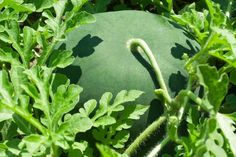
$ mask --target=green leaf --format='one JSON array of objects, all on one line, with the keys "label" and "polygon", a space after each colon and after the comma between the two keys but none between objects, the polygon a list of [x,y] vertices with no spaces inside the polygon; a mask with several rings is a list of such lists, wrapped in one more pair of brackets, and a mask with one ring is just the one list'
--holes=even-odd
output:
[{"label": "green leaf", "polygon": [[113,96],[112,93],[108,92],[107,92],[103,94],[99,102],[99,107],[95,114],[93,118],[93,120],[95,120],[100,117],[104,115],[107,111],[108,109],[108,105],[110,105],[110,102]]},{"label": "green leaf", "polygon": [[24,137],[21,143],[21,145],[25,145],[26,149],[31,155],[44,154],[46,150],[46,148],[49,144],[46,138],[46,137],[36,134],[31,134],[31,135]]},{"label": "green leaf", "polygon": [[125,109],[124,114],[123,112],[124,115],[128,113],[129,116],[128,117],[129,119],[133,119],[136,120],[140,119],[141,114],[142,115],[148,110],[149,106],[139,105],[127,105],[127,107]]},{"label": "green leaf", "polygon": [[68,84],[66,83],[70,81],[68,79],[65,75],[58,73],[54,73],[53,75],[53,79],[51,83],[50,87],[53,93],[56,93],[57,88],[61,85],[66,84]]},{"label": "green leaf", "polygon": [[31,97],[37,101],[40,97],[38,89],[36,88],[34,84],[28,82],[22,85],[21,86],[22,89]]},{"label": "green leaf", "polygon": [[129,157],[127,155],[123,154],[121,154],[112,149],[107,146],[99,144],[96,144],[96,146],[101,154],[102,156],[103,157]]},{"label": "green leaf", "polygon": [[216,116],[218,124],[219,124],[220,128],[222,131],[226,139],[228,140],[229,146],[234,156],[236,156],[236,134],[234,133],[236,129],[235,130],[234,124],[235,126],[235,122],[226,116],[222,114],[218,113],[217,112],[217,116]]},{"label": "green leaf", "polygon": [[101,126],[111,125],[116,123],[116,119],[114,117],[108,116],[104,116],[99,118],[94,122],[94,126],[96,127]]},{"label": "green leaf", "polygon": [[234,57],[235,59],[236,57],[236,41],[234,33],[230,30],[228,29],[223,29],[215,27],[214,26],[213,31],[214,31],[220,35],[220,36],[224,38],[229,45],[229,47],[231,50]]},{"label": "green leaf", "polygon": [[216,26],[221,27],[225,25],[226,25],[226,17],[220,8],[220,5],[210,0],[206,0],[206,3],[208,7],[211,20],[211,26]]},{"label": "green leaf", "polygon": [[114,107],[120,105],[120,104],[136,100],[136,99],[142,95],[143,93],[142,91],[134,90],[129,90],[131,91],[122,90],[124,91],[120,91],[117,95],[112,106]]},{"label": "green leaf", "polygon": [[71,0],[72,4],[75,6],[80,7],[89,0]]},{"label": "green leaf", "polygon": [[[67,32],[70,32],[71,31],[75,28],[82,25],[87,24],[94,23],[96,21],[95,17],[91,14],[84,11],[82,11],[80,12],[75,15],[74,16],[72,19],[68,19],[66,22],[67,28]],[[66,15],[69,17],[69,14]]]},{"label": "green leaf", "polygon": [[74,57],[72,55],[72,51],[66,51],[54,50],[49,59],[49,67],[55,68],[59,67],[57,68],[64,68],[68,66],[73,63],[74,59]]},{"label": "green leaf", "polygon": [[25,135],[29,135],[35,133],[34,127],[26,120],[19,116],[15,114],[13,116],[14,123],[15,122],[18,127]]},{"label": "green leaf", "polygon": [[9,79],[8,74],[6,70],[2,69],[0,72],[0,94],[3,99],[2,98],[1,102],[8,105],[13,105],[14,103],[12,97],[13,93],[13,89],[12,85],[9,81]]},{"label": "green leaf", "polygon": [[84,104],[84,108],[80,108],[79,111],[81,114],[88,116],[93,112],[97,105],[97,101],[93,99],[94,100],[90,100],[88,101]]},{"label": "green leaf", "polygon": [[[1,10],[0,19],[1,23],[3,21],[7,21],[14,20],[19,21],[19,14],[17,12],[10,10],[12,9],[6,8],[2,11]],[[0,32],[4,32],[5,27],[2,25],[0,26],[1,28]]]},{"label": "green leaf", "polygon": [[24,49],[23,47],[24,55],[25,59],[28,64],[32,58],[34,54],[33,55],[32,49],[35,45],[36,41],[35,32],[35,30],[29,27],[25,26],[23,29],[23,35]]},{"label": "green leaf", "polygon": [[114,140],[112,143],[113,143],[113,147],[118,149],[119,148],[124,148],[125,144],[128,140],[130,136],[130,135],[129,131],[125,130],[123,130],[119,132],[115,135]]},{"label": "green leaf", "polygon": [[0,104],[0,122],[7,120],[12,118],[13,112],[4,108],[2,104]]},{"label": "green leaf", "polygon": [[201,86],[202,84],[205,90],[204,93],[204,99],[205,99],[213,106],[215,111],[217,112],[224,98],[227,93],[228,88],[228,84],[229,80],[226,74],[219,75],[219,74],[216,68],[215,67],[211,67],[208,65],[199,65],[197,69],[197,75],[199,79]]},{"label": "green leaf", "polygon": [[70,134],[75,134],[79,132],[85,132],[90,129],[92,128],[93,124],[93,123],[88,117],[84,117],[77,113],[77,114],[72,115],[70,119],[66,121],[61,124],[58,130],[58,133],[65,132],[72,133]]},{"label": "green leaf", "polygon": [[12,154],[12,156],[19,156],[20,154],[20,148],[19,150],[18,146],[20,142],[20,140],[18,139],[14,139],[12,140],[8,140],[4,141],[4,145],[7,147],[6,152],[7,156],[9,155],[7,154]]},{"label": "green leaf", "polygon": [[67,113],[73,109],[78,102],[79,100],[79,95],[82,91],[82,89],[80,86],[71,84],[72,85],[61,85],[58,87],[53,99],[51,108],[52,116],[52,120],[54,124],[57,124],[58,122],[65,113]]},{"label": "green leaf", "polygon": [[11,120],[13,119],[8,119],[10,120],[7,120],[2,123],[1,124],[1,135],[3,140],[1,141],[7,142],[5,141],[15,139],[15,137],[19,135],[19,133],[17,131],[18,128],[17,127],[13,121]]},{"label": "green leaf", "polygon": [[18,54],[14,52],[11,48],[7,47],[3,47],[4,49],[5,50],[1,49],[0,50],[0,60],[3,62],[5,62],[13,64],[19,65],[20,61],[19,63],[19,58]]},{"label": "green leaf", "polygon": [[188,5],[183,8],[178,15],[175,15],[175,14],[171,16],[178,24],[185,26],[190,31],[188,32],[193,33],[195,38],[199,41],[203,40],[207,35],[208,33],[206,29],[207,29],[208,25],[207,16],[208,12],[206,11],[200,12],[196,11],[195,7],[195,3]]},{"label": "green leaf", "polygon": [[51,142],[55,143],[56,146],[58,146],[63,149],[66,150],[70,149],[71,145],[70,147],[70,143],[75,139],[73,137],[65,135],[65,134],[52,133],[51,138],[52,136],[53,141]]},{"label": "green leaf", "polygon": [[[34,86],[30,86],[26,87],[22,86],[28,93],[29,91],[29,96],[31,93],[31,96],[37,97],[37,94],[38,93],[39,93],[40,99],[38,99],[34,105],[33,107],[34,107],[41,110],[42,111],[46,114],[48,115],[50,111],[49,110],[49,102],[48,102],[50,82],[52,74],[52,69],[45,66],[33,66],[33,67],[24,71],[28,78],[37,88],[38,92],[36,91]],[[28,88],[30,89],[27,89]]]},{"label": "green leaf", "polygon": [[84,141],[80,142],[74,142],[72,145],[73,150],[74,149],[78,149],[83,153],[86,149],[88,146],[88,142]]},{"label": "green leaf", "polygon": [[23,74],[24,68],[21,66],[12,64],[14,65],[11,66],[10,75],[11,79],[14,90],[15,95],[16,99],[20,99],[19,98],[22,94],[23,89],[20,87],[27,82],[27,78],[25,74]]},{"label": "green leaf", "polygon": [[20,30],[19,25],[17,21],[9,21],[9,26],[6,28],[5,29],[6,33],[7,32],[9,40],[11,41],[12,44],[13,42],[13,46],[18,52],[21,51],[20,48],[17,47],[19,43],[20,37]]},{"label": "green leaf", "polygon": [[1,9],[6,6],[10,7],[16,11],[19,12],[33,12],[35,9],[34,5],[30,4],[26,4],[22,2],[24,1],[10,0],[2,0],[0,3],[0,9]]},{"label": "green leaf", "polygon": [[35,8],[36,6],[36,10],[37,12],[41,12],[45,9],[50,8],[53,6],[54,2],[54,0],[42,0],[38,1],[38,0],[37,1],[33,0],[28,0],[27,3],[30,3],[34,4]]}]

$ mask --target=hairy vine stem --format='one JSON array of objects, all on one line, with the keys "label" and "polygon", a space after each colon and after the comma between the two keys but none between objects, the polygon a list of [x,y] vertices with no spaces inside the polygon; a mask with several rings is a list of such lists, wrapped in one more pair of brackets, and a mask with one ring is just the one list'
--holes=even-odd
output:
[{"label": "hairy vine stem", "polygon": [[170,141],[170,139],[168,136],[166,137],[158,144],[153,148],[155,149],[152,149],[152,151],[148,153],[149,154],[145,157],[156,157],[161,149]]},{"label": "hairy vine stem", "polygon": [[164,115],[160,117],[145,129],[133,142],[125,151],[124,153],[128,155],[129,156],[133,154],[141,144],[143,142],[155,131],[160,127],[162,123],[166,121],[167,118],[166,115]]},{"label": "hairy vine stem", "polygon": [[[158,81],[161,88],[160,91],[165,98],[165,107],[169,108],[168,107],[167,104],[169,105],[172,101],[172,99],[169,93],[167,88],[163,77],[159,66],[152,52],[147,44],[144,40],[135,38],[137,39],[130,39],[127,43],[128,48],[131,50],[137,50],[139,53],[144,52],[146,56],[147,56],[154,71],[156,75]],[[142,142],[143,142],[164,123],[167,119],[167,113],[166,115],[165,113],[161,116],[144,130],[134,141],[125,151],[124,153],[130,156],[131,155],[135,152]],[[162,144],[163,145],[167,143],[170,140],[164,140],[163,143],[152,151],[156,152],[157,150],[162,148]]]},{"label": "hairy vine stem", "polygon": [[131,39],[126,43],[129,45],[127,45],[130,50],[134,49],[138,50],[139,53],[140,51],[140,47],[148,58],[155,73],[160,86],[164,91],[166,96],[167,101],[170,102],[171,102],[171,98],[168,92],[164,79],[160,70],[160,68],[154,56],[152,51],[150,49],[146,42],[144,40],[136,38],[132,39]]}]

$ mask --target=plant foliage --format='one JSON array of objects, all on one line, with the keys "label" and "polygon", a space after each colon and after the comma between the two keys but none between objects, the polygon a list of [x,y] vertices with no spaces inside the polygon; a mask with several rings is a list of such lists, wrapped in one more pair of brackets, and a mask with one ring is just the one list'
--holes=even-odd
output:
[{"label": "plant foliage", "polygon": [[[153,133],[158,133],[158,128],[163,126],[165,134],[160,141],[156,141],[156,146],[148,148],[150,152],[145,152],[147,157],[159,156],[161,151],[163,156],[174,156],[197,157],[201,156],[232,157],[236,156],[236,137],[235,130],[236,112],[235,103],[236,97],[235,93],[236,50],[235,27],[235,1],[231,0],[203,0],[197,3],[190,4],[186,1],[158,0],[134,0],[127,2],[121,0],[117,2],[109,0],[99,0],[95,2],[84,0],[0,0],[0,7],[0,127],[0,156],[20,156],[24,157],[39,156],[76,156],[91,157],[100,155],[106,157],[118,157],[137,156],[140,148],[145,147]],[[133,121],[139,119],[148,110],[148,106],[133,103],[144,93],[138,90],[123,90],[113,97],[112,93],[107,92],[102,95],[99,101],[92,99],[79,106],[80,95],[83,89],[79,85],[71,84],[67,77],[56,70],[65,68],[73,63],[75,59],[72,52],[69,48],[57,49],[59,43],[65,40],[69,32],[82,25],[94,23],[95,19],[93,15],[85,11],[96,12],[103,12],[109,10],[120,10],[129,8],[147,10],[166,16],[181,25],[186,32],[190,34],[199,45],[198,53],[194,54],[183,53],[181,62],[185,61],[185,70],[188,75],[187,87],[173,94],[169,90],[165,82],[168,78],[163,75],[165,71],[157,61],[149,46],[140,35],[125,37],[126,41],[120,41],[126,44],[126,50],[131,51],[136,50],[135,53],[139,53],[153,70],[156,75],[156,79],[159,86],[154,92],[163,105],[164,110],[163,114],[151,124],[133,141],[127,145],[130,135],[129,129],[133,126]],[[174,143],[174,154],[170,154],[163,149],[170,142]]]},{"label": "plant foliage", "polygon": [[128,129],[132,126],[132,121],[138,119],[149,108],[146,106],[129,104],[140,96],[142,92],[135,90],[125,91],[127,90],[120,91],[112,102],[112,93],[105,93],[102,97],[98,105],[95,100],[91,100],[85,103],[83,107],[77,112],[70,113],[79,102],[80,96],[82,89],[79,85],[71,84],[69,79],[65,76],[56,72],[56,68],[64,68],[71,64],[75,59],[72,55],[72,51],[56,49],[56,44],[65,39],[65,35],[73,29],[82,25],[95,22],[95,18],[91,14],[80,10],[86,0],[35,1],[18,1],[14,0],[8,1],[0,1],[1,14],[0,27],[0,60],[1,64],[0,79],[0,111],[1,133],[0,156],[58,156],[65,154],[72,156],[92,156],[93,152],[92,148],[89,143],[76,135],[91,130],[95,141],[105,144],[114,148],[123,148],[129,137],[129,133]]}]

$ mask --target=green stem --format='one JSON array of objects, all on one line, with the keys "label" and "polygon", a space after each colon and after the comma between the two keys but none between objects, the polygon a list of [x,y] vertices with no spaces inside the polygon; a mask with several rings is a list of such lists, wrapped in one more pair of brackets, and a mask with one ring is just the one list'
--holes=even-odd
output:
[{"label": "green stem", "polygon": [[200,51],[194,56],[190,59],[189,60],[186,64],[185,67],[188,69],[189,66],[200,57],[202,57],[206,51],[211,42],[215,35],[215,33],[211,31],[210,34],[207,39],[203,46],[202,46]]},{"label": "green stem", "polygon": [[58,146],[57,146],[53,143],[51,147],[51,157],[59,157],[60,156],[59,153],[60,155],[58,148]]},{"label": "green stem", "polygon": [[36,119],[30,114],[26,112],[22,111],[23,110],[18,107],[19,106],[14,106],[3,104],[5,106],[9,109],[13,111],[15,113],[23,118],[31,124],[36,128],[44,135],[46,136],[47,134],[46,128]]},{"label": "green stem", "polygon": [[225,13],[228,18],[230,18],[230,13],[232,9],[233,1],[229,1],[226,11],[226,13]]},{"label": "green stem", "polygon": [[197,96],[191,91],[185,91],[184,90],[183,95],[187,96],[198,105],[202,108],[207,111],[211,114],[214,114],[213,107],[207,103],[205,103],[202,99]]},{"label": "green stem", "polygon": [[[186,107],[186,105],[189,99],[189,97],[185,97],[184,100],[183,105],[182,103],[180,110],[179,108],[178,119],[180,122],[183,116],[184,112],[184,111]],[[193,81],[191,76],[189,76],[189,82],[188,80],[187,90],[190,91],[192,87],[192,81]]]},{"label": "green stem", "polygon": [[151,149],[153,150],[149,153],[148,154],[146,157],[156,157],[161,149],[170,141],[170,139],[168,136],[166,137],[158,144],[153,148],[155,149]]},{"label": "green stem", "polygon": [[142,142],[146,141],[149,136],[157,130],[161,125],[161,124],[165,122],[167,118],[166,115],[164,115],[160,117],[145,129],[134,141],[125,151],[124,153],[128,155],[129,156],[133,154],[141,144]]},{"label": "green stem", "polygon": [[138,38],[134,39],[130,39],[127,44],[128,44],[128,48],[132,50],[132,49],[136,49],[140,54],[139,48],[141,48],[144,52],[148,58],[153,68],[155,73],[160,86],[164,91],[168,102],[172,102],[170,101],[172,100],[169,94],[163,77],[159,66],[152,52],[147,44],[144,40],[140,39],[136,39]]}]

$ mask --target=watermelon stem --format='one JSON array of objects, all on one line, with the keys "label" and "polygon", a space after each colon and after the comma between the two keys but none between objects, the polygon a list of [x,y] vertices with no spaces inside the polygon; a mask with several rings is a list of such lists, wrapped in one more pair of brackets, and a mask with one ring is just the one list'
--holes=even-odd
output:
[{"label": "watermelon stem", "polygon": [[148,58],[153,69],[155,73],[160,86],[164,91],[165,92],[166,100],[167,102],[171,102],[172,99],[171,98],[168,91],[162,74],[159,66],[153,54],[153,53],[145,41],[141,39],[135,38],[133,39],[128,40],[127,45],[127,47],[131,50],[137,50],[139,53],[144,52],[145,54]]},{"label": "watermelon stem", "polygon": [[124,153],[128,155],[129,156],[130,156],[135,153],[142,143],[146,141],[157,129],[158,128],[167,120],[167,115],[163,114],[165,115],[161,116],[145,129],[132,143],[125,151]]}]

